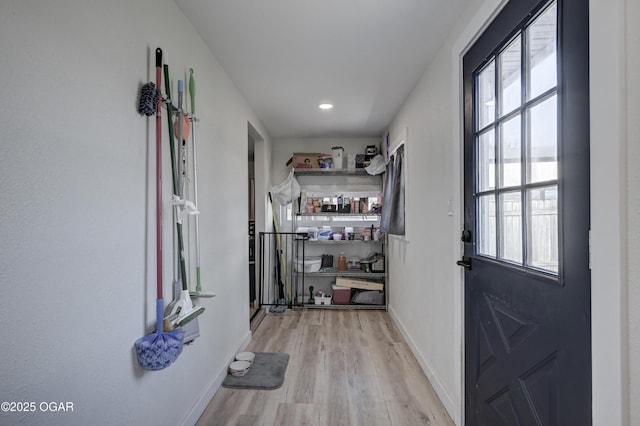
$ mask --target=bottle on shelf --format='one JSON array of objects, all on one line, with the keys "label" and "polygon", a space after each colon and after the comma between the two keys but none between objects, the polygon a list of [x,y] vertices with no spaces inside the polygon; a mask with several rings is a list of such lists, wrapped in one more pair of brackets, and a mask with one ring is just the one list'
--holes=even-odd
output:
[{"label": "bottle on shelf", "polygon": [[339,256],[338,257],[338,268],[337,266],[338,271],[346,271],[347,269],[347,260],[344,252],[340,252]]}]

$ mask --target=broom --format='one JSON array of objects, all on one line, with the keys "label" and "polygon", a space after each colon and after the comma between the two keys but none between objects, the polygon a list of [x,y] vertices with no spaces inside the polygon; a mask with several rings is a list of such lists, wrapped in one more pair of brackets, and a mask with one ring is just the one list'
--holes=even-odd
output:
[{"label": "broom", "polygon": [[[196,137],[196,123],[198,120],[195,114],[195,93],[196,87],[192,67],[189,70],[190,75],[188,84],[191,104],[191,120],[192,154],[194,193],[194,200],[195,208],[198,209],[198,187]],[[215,292],[202,292],[201,281],[200,252],[199,225],[199,215],[195,215],[195,234],[196,256],[196,284],[195,291],[191,291],[190,294],[193,297],[216,297]]]},{"label": "broom", "polygon": [[[156,313],[156,332],[138,339],[135,343],[138,362],[146,370],[158,370],[166,368],[174,362],[182,351],[183,346],[184,330],[179,328],[169,332],[164,332],[163,323],[164,311],[162,261],[162,170],[161,137],[162,130],[161,99],[154,91],[141,94],[141,103],[148,101],[147,97],[152,96],[156,99],[156,193],[156,244],[157,288]],[[156,48],[156,86],[161,87],[162,49]]]},{"label": "broom", "polygon": [[[170,322],[172,326],[182,327],[202,314],[205,310],[203,306],[194,306],[190,298],[187,280],[183,233],[180,206],[178,205],[176,212],[176,224],[179,277],[181,281],[181,287],[180,296],[168,317],[172,319]],[[174,139],[174,132],[172,116],[172,106],[169,102],[168,109],[168,118],[170,149],[171,157],[173,190],[174,198],[180,199],[181,191],[179,190],[178,161],[176,154]],[[168,65],[164,63],[165,85],[167,97],[171,98],[169,70]],[[179,101],[179,114],[182,110],[182,104],[183,83],[181,79],[178,81]],[[182,115],[179,116],[178,124],[182,126]],[[179,200],[184,204],[187,204],[184,200]],[[181,139],[182,135],[178,138]]]}]

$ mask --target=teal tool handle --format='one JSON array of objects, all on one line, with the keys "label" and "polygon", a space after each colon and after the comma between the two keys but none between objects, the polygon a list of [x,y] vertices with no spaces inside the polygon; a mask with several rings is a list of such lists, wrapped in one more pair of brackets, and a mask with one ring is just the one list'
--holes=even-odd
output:
[{"label": "teal tool handle", "polygon": [[189,84],[189,89],[191,104],[191,114],[195,116],[195,90],[196,90],[194,77],[193,76],[193,69],[190,68],[189,73],[190,71]]}]

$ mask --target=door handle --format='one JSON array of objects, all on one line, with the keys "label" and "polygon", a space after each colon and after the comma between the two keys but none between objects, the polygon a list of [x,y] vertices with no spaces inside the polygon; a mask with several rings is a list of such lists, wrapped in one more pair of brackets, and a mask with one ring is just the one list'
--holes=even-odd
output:
[{"label": "door handle", "polygon": [[469,257],[463,256],[462,259],[457,261],[456,264],[465,268],[466,269],[471,270],[472,268],[472,259]]}]

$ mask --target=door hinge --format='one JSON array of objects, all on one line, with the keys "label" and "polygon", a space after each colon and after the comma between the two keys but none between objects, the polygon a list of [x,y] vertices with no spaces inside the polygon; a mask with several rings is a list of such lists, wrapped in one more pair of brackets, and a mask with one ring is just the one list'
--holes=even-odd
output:
[{"label": "door hinge", "polygon": [[588,267],[590,271],[592,268],[592,234],[591,229],[589,229],[588,234]]}]

